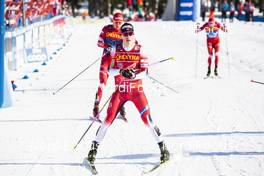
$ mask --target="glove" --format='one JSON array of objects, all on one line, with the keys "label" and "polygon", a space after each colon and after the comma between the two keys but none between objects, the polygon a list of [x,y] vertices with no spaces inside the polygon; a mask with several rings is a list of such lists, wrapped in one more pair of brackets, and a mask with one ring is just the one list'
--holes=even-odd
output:
[{"label": "glove", "polygon": [[93,116],[97,118],[99,118],[99,103],[97,100],[94,104],[93,112]]},{"label": "glove", "polygon": [[124,69],[120,70],[121,75],[126,78],[130,79],[134,79],[136,77],[136,73],[135,73],[134,69],[128,68],[126,69]]},{"label": "glove", "polygon": [[108,47],[104,49],[108,52],[111,52],[112,48],[113,47]]}]

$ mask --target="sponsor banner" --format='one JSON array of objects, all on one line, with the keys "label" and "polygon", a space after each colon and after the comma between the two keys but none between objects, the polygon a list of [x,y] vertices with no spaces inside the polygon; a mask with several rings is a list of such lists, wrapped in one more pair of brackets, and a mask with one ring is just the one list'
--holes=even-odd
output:
[{"label": "sponsor banner", "polygon": [[185,20],[191,20],[195,21],[199,17],[200,1],[201,0],[179,0],[177,4],[177,13],[176,20],[182,21]]}]

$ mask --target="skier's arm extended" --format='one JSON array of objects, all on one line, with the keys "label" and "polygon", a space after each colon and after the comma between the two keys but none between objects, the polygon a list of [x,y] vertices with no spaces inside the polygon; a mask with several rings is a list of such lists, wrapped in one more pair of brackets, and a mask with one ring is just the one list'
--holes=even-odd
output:
[{"label": "skier's arm extended", "polygon": [[207,27],[208,25],[206,22],[204,25],[200,27],[198,26],[196,30],[195,29],[195,33],[197,33],[205,29],[206,25]]}]

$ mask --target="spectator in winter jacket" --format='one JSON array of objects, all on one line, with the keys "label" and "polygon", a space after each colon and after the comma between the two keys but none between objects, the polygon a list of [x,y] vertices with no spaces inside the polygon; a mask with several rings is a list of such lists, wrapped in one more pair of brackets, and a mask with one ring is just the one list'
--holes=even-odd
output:
[{"label": "spectator in winter jacket", "polygon": [[228,6],[227,0],[225,0],[222,4],[221,10],[222,14],[222,22],[225,22],[227,17],[227,12],[229,8],[229,4]]},{"label": "spectator in winter jacket", "polygon": [[230,4],[229,8],[230,10],[229,21],[232,22],[233,22],[233,20],[235,12],[235,6],[233,1],[231,1]]},{"label": "spectator in winter jacket", "polygon": [[244,9],[243,4],[240,0],[237,5],[237,19],[240,20],[241,18],[242,13]]}]

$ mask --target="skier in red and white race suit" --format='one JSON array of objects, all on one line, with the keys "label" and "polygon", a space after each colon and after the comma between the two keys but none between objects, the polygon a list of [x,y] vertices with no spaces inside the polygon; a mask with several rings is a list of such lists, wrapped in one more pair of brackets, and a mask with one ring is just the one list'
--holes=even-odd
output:
[{"label": "skier in red and white race suit", "polygon": [[[96,94],[93,111],[93,116],[99,118],[99,105],[103,94],[103,90],[106,85],[108,78],[109,74],[108,73],[105,69],[108,62],[108,58],[103,56],[106,55],[113,48],[118,44],[120,44],[122,40],[121,35],[120,28],[124,21],[122,13],[118,12],[114,14],[113,19],[113,24],[111,24],[104,26],[99,36],[99,39],[97,43],[98,47],[100,47],[104,49],[102,57],[100,66],[99,79],[99,85]],[[123,106],[120,110],[120,114],[125,120],[125,110]]]},{"label": "skier in red and white race suit", "polygon": [[217,76],[218,76],[218,66],[219,58],[220,44],[220,40],[219,33],[220,29],[225,32],[227,32],[227,31],[226,27],[221,25],[219,22],[215,21],[213,17],[210,17],[208,22],[207,22],[202,26],[197,28],[195,32],[197,33],[203,30],[205,30],[207,38],[207,47],[209,56],[208,59],[208,67],[207,76],[210,76],[211,72],[211,66],[213,54],[215,56],[214,65],[214,75]]},{"label": "skier in red and white race suit", "polygon": [[132,101],[138,110],[144,123],[150,130],[159,146],[161,151],[161,155],[160,159],[161,163],[168,161],[170,155],[167,149],[159,129],[154,123],[150,115],[150,110],[147,99],[144,92],[142,83],[142,79],[146,77],[146,73],[148,64],[148,58],[143,54],[141,45],[138,44],[135,38],[134,33],[134,29],[131,23],[124,23],[121,28],[123,42],[117,45],[115,50],[111,54],[107,54],[104,56],[108,62],[105,69],[109,69],[109,72],[114,75],[116,89],[111,98],[107,111],[107,115],[104,121],[98,130],[95,138],[91,145],[91,149],[88,154],[88,158],[85,158],[85,162],[87,162],[91,165],[94,165],[95,158],[97,153],[97,149],[100,143],[103,139],[109,126],[111,125],[115,118],[118,111],[123,104],[128,101]]}]

